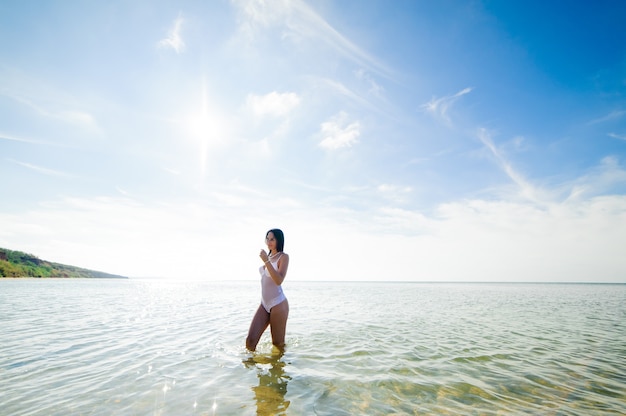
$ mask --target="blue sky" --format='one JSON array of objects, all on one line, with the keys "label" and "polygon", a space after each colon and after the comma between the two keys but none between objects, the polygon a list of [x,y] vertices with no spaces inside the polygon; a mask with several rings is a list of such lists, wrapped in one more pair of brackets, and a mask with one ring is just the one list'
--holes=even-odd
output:
[{"label": "blue sky", "polygon": [[266,229],[282,227],[291,259],[289,280],[559,281],[626,282],[626,65],[626,2],[456,1],[175,1],[97,1],[0,2],[0,177],[4,186],[0,200],[0,246],[30,252],[44,259],[136,277],[150,276],[220,280],[256,279]]}]

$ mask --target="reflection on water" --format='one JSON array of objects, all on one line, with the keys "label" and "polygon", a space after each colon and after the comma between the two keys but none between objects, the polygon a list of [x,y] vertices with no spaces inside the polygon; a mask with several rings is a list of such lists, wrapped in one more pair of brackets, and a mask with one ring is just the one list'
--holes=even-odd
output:
[{"label": "reflection on water", "polygon": [[286,363],[282,360],[283,354],[279,353],[275,350],[273,355],[266,355],[256,354],[244,361],[244,365],[249,368],[256,368],[258,380],[258,385],[252,387],[257,407],[257,415],[284,415],[291,402],[285,399],[288,381],[292,379],[285,372],[285,367]]}]

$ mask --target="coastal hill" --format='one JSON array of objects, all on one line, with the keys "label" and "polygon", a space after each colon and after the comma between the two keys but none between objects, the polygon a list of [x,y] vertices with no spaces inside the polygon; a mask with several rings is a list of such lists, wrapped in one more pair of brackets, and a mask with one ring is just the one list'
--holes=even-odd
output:
[{"label": "coastal hill", "polygon": [[76,267],[42,260],[33,255],[17,251],[0,248],[0,278],[7,277],[28,277],[51,278],[126,278],[127,277]]}]

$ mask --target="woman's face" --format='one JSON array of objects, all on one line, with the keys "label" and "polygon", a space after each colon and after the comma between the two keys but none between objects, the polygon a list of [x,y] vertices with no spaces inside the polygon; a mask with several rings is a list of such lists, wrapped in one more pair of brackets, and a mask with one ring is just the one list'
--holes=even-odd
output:
[{"label": "woman's face", "polygon": [[276,252],[276,245],[277,243],[273,233],[271,232],[269,232],[266,237],[266,243],[269,250],[273,252]]}]

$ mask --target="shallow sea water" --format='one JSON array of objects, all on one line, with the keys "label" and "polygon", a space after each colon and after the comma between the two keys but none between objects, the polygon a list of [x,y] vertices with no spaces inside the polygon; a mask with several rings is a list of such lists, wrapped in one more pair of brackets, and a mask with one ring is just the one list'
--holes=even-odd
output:
[{"label": "shallow sea water", "polygon": [[253,355],[243,347],[249,323],[258,304],[260,286],[254,281],[229,283],[145,280],[114,280],[0,279],[0,415],[388,415],[626,415],[626,285],[546,284],[429,284],[425,283],[285,282],[285,291],[290,303],[286,354],[273,353],[268,332]]}]

